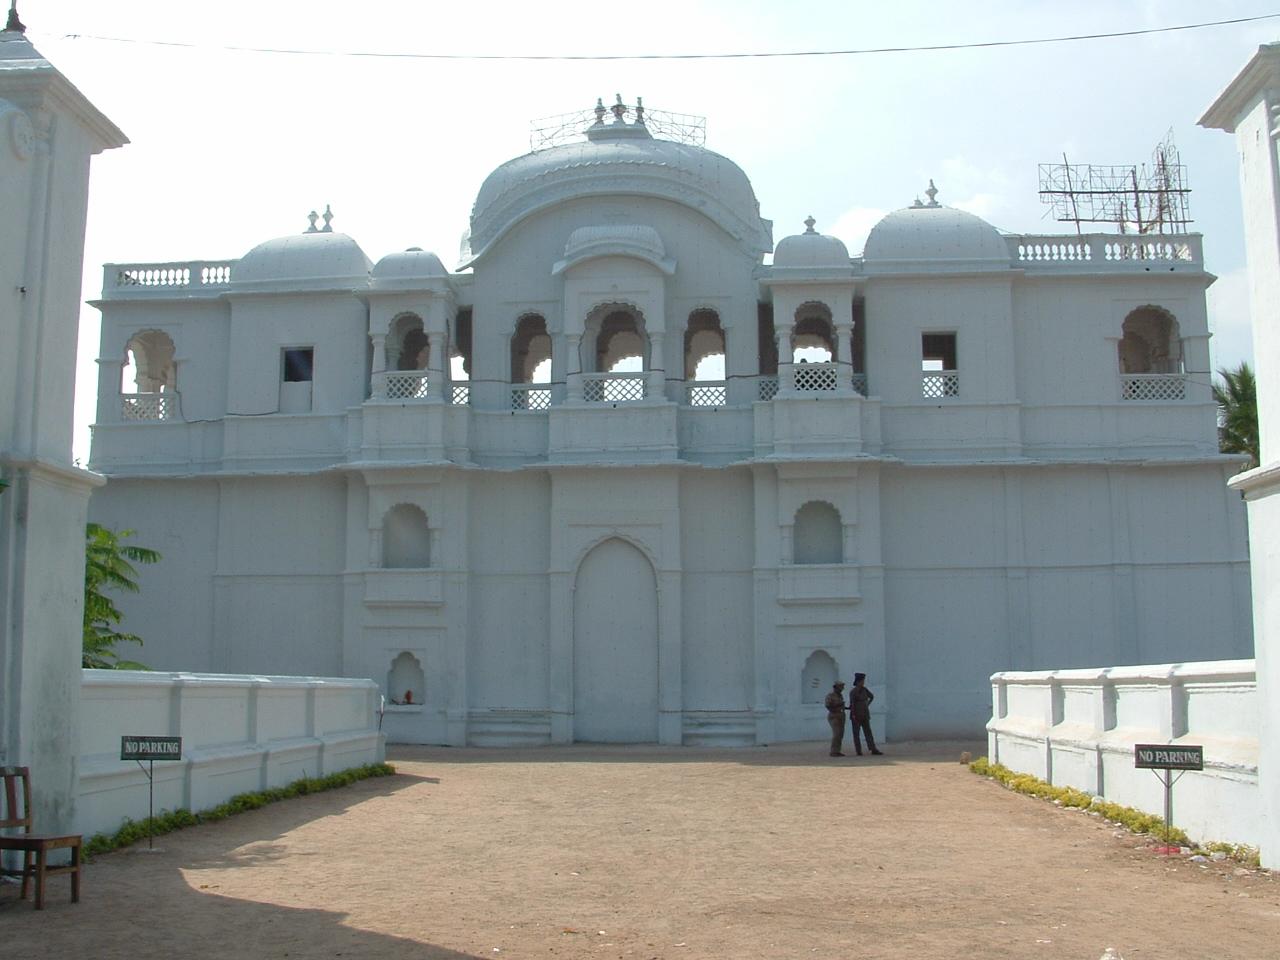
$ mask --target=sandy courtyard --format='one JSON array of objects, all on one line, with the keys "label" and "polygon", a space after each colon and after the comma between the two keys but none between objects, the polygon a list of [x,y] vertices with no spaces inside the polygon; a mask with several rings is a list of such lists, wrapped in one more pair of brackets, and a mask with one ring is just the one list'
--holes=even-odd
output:
[{"label": "sandy courtyard", "polygon": [[1144,842],[1094,818],[1010,793],[955,762],[965,744],[892,744],[883,758],[827,759],[823,743],[731,750],[580,746],[523,750],[393,749],[399,775],[281,804],[160,839],[161,853],[128,851],[99,858],[87,868],[82,904],[68,905],[66,879],[52,880],[48,908],[38,914],[8,886],[0,888],[0,939],[5,957],[180,958],[751,958],[1097,958],[1112,944],[1129,960],[1152,958],[1270,958],[1280,951],[1280,884],[1268,873],[1161,859]]}]

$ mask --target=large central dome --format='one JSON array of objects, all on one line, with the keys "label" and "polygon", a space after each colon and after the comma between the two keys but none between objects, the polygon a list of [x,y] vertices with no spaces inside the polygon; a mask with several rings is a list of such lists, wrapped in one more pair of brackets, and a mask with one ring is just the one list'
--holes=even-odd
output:
[{"label": "large central dome", "polygon": [[699,211],[727,232],[752,255],[761,255],[772,248],[770,222],[760,219],[758,203],[746,174],[733,161],[703,147],[653,138],[643,122],[598,122],[586,130],[586,140],[534,152],[506,162],[488,175],[477,196],[471,216],[471,262],[478,260],[511,228],[530,215],[564,201],[588,196],[633,195],[663,198]]}]

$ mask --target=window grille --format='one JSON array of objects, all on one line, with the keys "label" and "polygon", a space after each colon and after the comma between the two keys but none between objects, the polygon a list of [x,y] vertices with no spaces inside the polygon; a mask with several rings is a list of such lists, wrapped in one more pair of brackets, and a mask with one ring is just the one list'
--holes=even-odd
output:
[{"label": "window grille", "polygon": [[1186,397],[1184,376],[1180,375],[1146,374],[1148,375],[1126,375],[1122,377],[1122,398],[1127,401],[1161,401],[1184,400]]},{"label": "window grille", "polygon": [[538,411],[550,409],[551,401],[551,390],[547,387],[537,387],[522,385],[512,387],[511,394],[511,410],[516,411]]},{"label": "window grille", "polygon": [[762,401],[769,401],[773,399],[778,391],[778,378],[774,376],[759,378],[759,399]]},{"label": "window grille", "polygon": [[469,405],[470,395],[470,388],[468,384],[453,385],[450,394],[450,402],[454,405]]},{"label": "window grille", "polygon": [[608,402],[615,403],[642,400],[645,396],[645,374],[607,374],[591,376],[584,374],[583,385],[583,398],[589,402]]},{"label": "window grille", "polygon": [[386,398],[394,400],[419,400],[428,398],[428,377],[426,373],[406,372],[387,374],[386,379]]},{"label": "window grille", "polygon": [[863,373],[854,373],[852,376],[852,386],[855,392],[864,397],[868,396],[867,374]]},{"label": "window grille", "polygon": [[803,363],[793,365],[795,384],[795,389],[800,392],[835,391],[837,387],[837,376],[834,364],[826,363]]},{"label": "window grille", "polygon": [[941,371],[922,374],[922,397],[926,399],[935,399],[954,398],[959,396],[959,376],[957,371]]},{"label": "window grille", "polygon": [[689,406],[698,407],[717,407],[726,405],[727,394],[725,382],[704,382],[702,383],[692,383],[687,385],[687,402]]},{"label": "window grille", "polygon": [[133,422],[162,421],[172,419],[176,411],[173,401],[174,394],[158,393],[144,393],[121,395],[121,416],[124,421]]}]

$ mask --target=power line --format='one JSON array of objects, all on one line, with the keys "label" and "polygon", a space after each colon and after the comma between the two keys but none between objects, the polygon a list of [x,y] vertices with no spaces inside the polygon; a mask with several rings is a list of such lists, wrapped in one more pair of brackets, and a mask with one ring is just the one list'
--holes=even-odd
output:
[{"label": "power line", "polygon": [[73,33],[65,34],[62,39],[79,39],[187,49],[278,55],[459,61],[575,61],[714,60],[853,56],[880,54],[931,52],[1038,45],[1143,36],[1257,22],[1280,18],[1280,12],[1257,16],[1114,32],[983,42],[831,50],[717,53],[571,55],[515,54],[428,53],[260,47],[225,45],[209,45],[178,41],[155,40]]}]

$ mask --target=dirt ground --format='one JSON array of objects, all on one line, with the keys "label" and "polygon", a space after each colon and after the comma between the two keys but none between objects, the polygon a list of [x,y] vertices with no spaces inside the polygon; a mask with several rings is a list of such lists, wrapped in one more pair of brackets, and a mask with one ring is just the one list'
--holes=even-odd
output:
[{"label": "dirt ground", "polygon": [[0,955],[16,958],[577,958],[1077,958],[1095,960],[1111,945],[1127,960],[1158,958],[1273,958],[1280,955],[1280,883],[1268,872],[1157,856],[1144,841],[1086,814],[1010,793],[956,762],[962,749],[981,752],[981,744],[893,744],[884,757],[829,759],[822,742],[736,750],[579,746],[520,750],[396,749],[391,758],[400,774],[289,802],[161,838],[155,854],[136,849],[101,857],[86,868],[83,902],[70,906],[66,878],[51,881],[50,903],[41,914],[17,900],[16,886],[0,887]]}]

